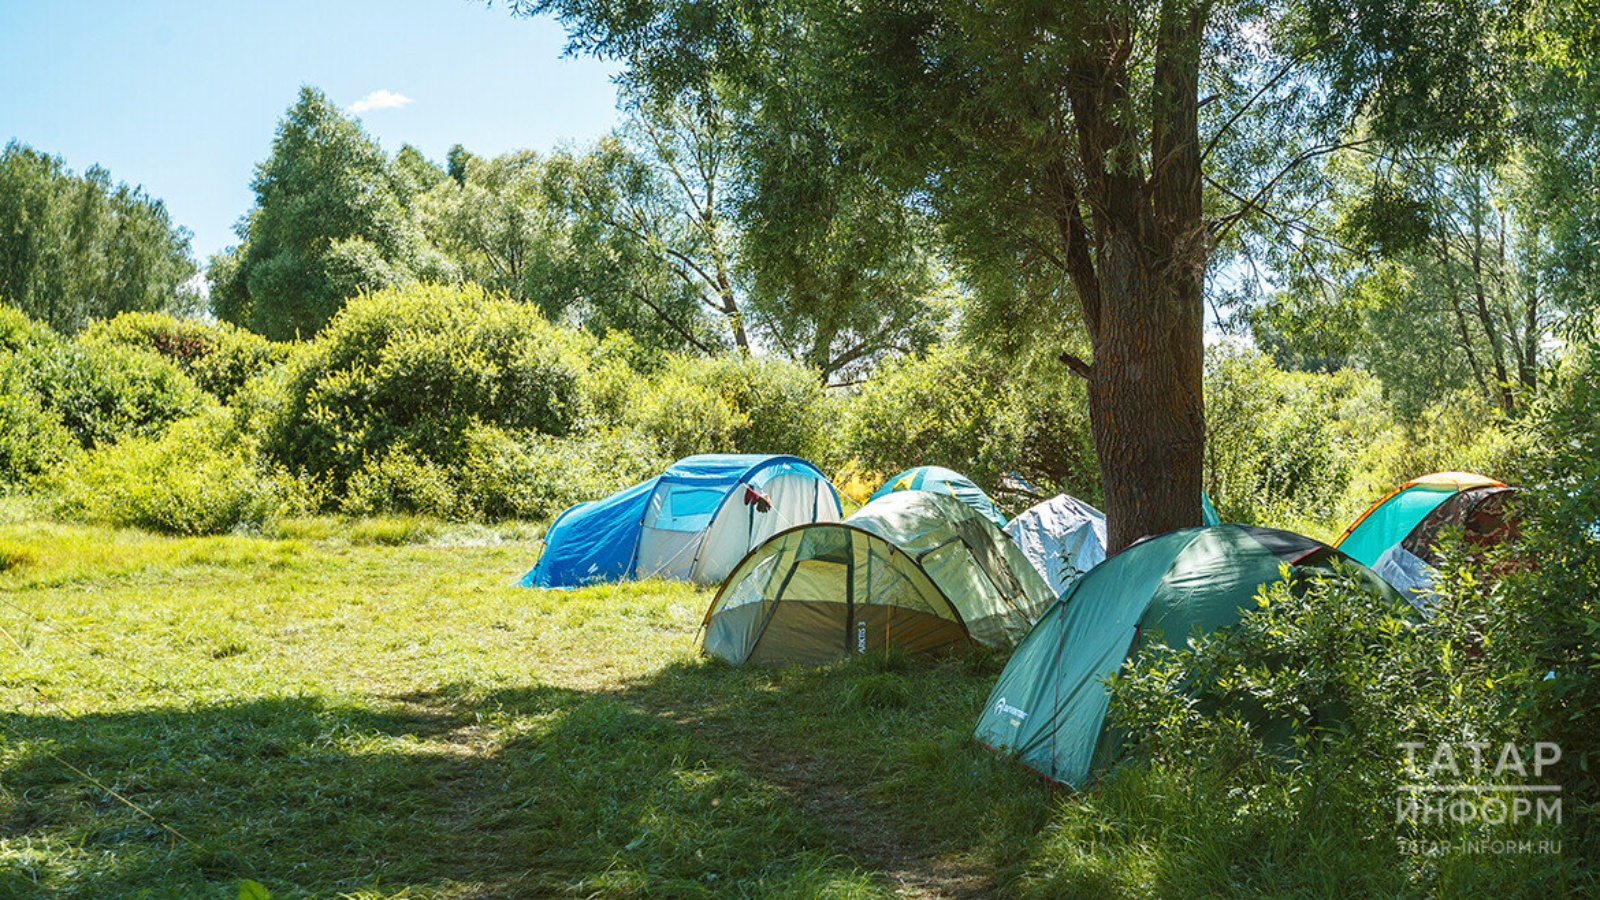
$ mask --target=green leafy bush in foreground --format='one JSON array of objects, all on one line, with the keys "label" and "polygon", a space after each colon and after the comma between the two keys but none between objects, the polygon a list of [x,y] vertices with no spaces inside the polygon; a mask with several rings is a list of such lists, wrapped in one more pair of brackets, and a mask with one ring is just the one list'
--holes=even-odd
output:
[{"label": "green leafy bush in foreground", "polygon": [[1517,548],[1515,568],[1505,576],[1513,615],[1525,625],[1529,638],[1527,671],[1533,680],[1527,709],[1544,739],[1560,743],[1567,764],[1560,769],[1566,798],[1583,814],[1574,817],[1577,847],[1570,851],[1592,861],[1600,858],[1600,598],[1595,587],[1600,584],[1600,319],[1594,319],[1569,337],[1570,355],[1552,377],[1544,396],[1534,407],[1519,444],[1525,452],[1520,480],[1531,487],[1522,495],[1523,536]]},{"label": "green leafy bush in foreground", "polygon": [[[1538,735],[1518,710],[1526,683],[1517,678],[1522,638],[1505,609],[1505,590],[1484,584],[1469,568],[1449,566],[1434,617],[1424,624],[1364,592],[1354,578],[1322,578],[1294,589],[1284,582],[1262,592],[1259,609],[1230,629],[1147,647],[1113,684],[1112,717],[1132,740],[1135,753],[1079,804],[1071,805],[1040,859],[1038,895],[1084,892],[1101,879],[1131,892],[1141,885],[1164,897],[1229,894],[1387,896],[1421,893],[1453,895],[1563,894],[1581,874],[1563,854],[1538,852],[1487,854],[1472,849],[1480,841],[1560,841],[1563,827],[1526,818],[1516,824],[1401,815],[1402,784],[1493,783],[1491,772],[1474,773],[1467,743],[1483,742],[1498,754],[1508,741],[1530,756]],[[1441,742],[1459,754],[1461,772],[1427,771]],[[1416,744],[1414,768],[1402,746]],[[1085,852],[1095,853],[1095,865],[1083,865]]]},{"label": "green leafy bush in foreground", "polygon": [[77,464],[62,469],[52,478],[59,515],[74,520],[180,535],[214,534],[263,523],[281,501],[282,490],[274,479],[259,470],[256,450],[238,433],[228,415],[217,410],[173,424],[161,438],[133,437],[88,451]]}]

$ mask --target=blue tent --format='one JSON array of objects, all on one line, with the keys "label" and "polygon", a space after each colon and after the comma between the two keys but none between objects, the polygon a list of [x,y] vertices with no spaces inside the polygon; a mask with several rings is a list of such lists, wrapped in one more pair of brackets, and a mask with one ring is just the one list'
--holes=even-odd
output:
[{"label": "blue tent", "polygon": [[1007,519],[985,492],[969,479],[953,470],[937,466],[919,466],[904,471],[887,480],[869,499],[869,503],[894,491],[903,490],[925,490],[952,496],[979,511],[999,528],[1004,528],[1007,523]]},{"label": "blue tent", "polygon": [[527,587],[576,587],[603,582],[660,577],[704,583],[719,583],[749,551],[777,532],[805,523],[838,521],[842,512],[836,490],[815,465],[793,456],[707,454],[684,458],[656,477],[604,498],[568,508],[551,524],[544,538],[544,551],[534,567],[517,583]]}]

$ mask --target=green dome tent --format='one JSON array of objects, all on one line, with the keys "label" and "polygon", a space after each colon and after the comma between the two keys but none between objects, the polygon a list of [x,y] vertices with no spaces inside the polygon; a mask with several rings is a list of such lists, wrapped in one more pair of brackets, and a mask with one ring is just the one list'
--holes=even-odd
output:
[{"label": "green dome tent", "polygon": [[729,576],[708,609],[703,623],[705,651],[735,663],[820,665],[858,653],[879,652],[891,647],[911,652],[934,651],[973,642],[994,646],[1016,643],[1055,597],[1047,585],[1012,542],[978,511],[950,497],[925,491],[897,491],[867,504],[842,522],[805,525],[779,533],[746,556]]},{"label": "green dome tent", "polygon": [[1223,525],[1176,531],[1137,543],[1083,575],[1045,614],[1014,653],[991,694],[977,724],[975,738],[987,746],[1012,755],[1051,780],[1081,788],[1114,757],[1117,743],[1104,724],[1110,697],[1105,683],[1144,642],[1159,634],[1172,643],[1196,631],[1207,632],[1236,623],[1261,587],[1281,579],[1280,566],[1289,565],[1292,577],[1313,570],[1330,570],[1336,561],[1356,569],[1374,593],[1398,602],[1396,592],[1370,571],[1330,547],[1292,532],[1243,525]]},{"label": "green dome tent", "polygon": [[940,466],[919,466],[904,471],[890,478],[869,497],[869,503],[897,491],[930,491],[954,497],[979,511],[999,528],[1004,528],[1008,520],[988,495],[971,480],[955,471]]}]

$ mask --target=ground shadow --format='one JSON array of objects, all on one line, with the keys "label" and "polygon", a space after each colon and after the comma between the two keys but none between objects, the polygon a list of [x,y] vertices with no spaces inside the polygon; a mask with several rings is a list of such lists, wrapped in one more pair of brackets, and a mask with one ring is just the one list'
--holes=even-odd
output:
[{"label": "ground shadow", "polygon": [[[0,897],[71,896],[236,897],[239,878],[261,880],[277,898],[349,894],[468,897],[810,895],[833,889],[901,888],[916,896],[1004,894],[1004,866],[1027,848],[989,846],[1021,840],[1042,826],[1048,805],[1037,783],[965,742],[966,722],[992,678],[992,663],[980,659],[857,665],[831,670],[742,671],[708,663],[677,664],[615,690],[582,692],[534,684],[486,690],[469,684],[345,705],[307,697],[85,716],[0,713],[6,745],[0,775],[0,842],[34,849],[0,858]],[[107,788],[154,815],[154,822],[113,798]]]}]

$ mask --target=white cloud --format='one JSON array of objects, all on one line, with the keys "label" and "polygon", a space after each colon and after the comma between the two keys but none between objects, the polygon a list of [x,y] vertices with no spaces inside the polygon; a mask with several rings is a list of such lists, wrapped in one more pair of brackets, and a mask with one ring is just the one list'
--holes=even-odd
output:
[{"label": "white cloud", "polygon": [[385,90],[376,90],[350,106],[347,111],[358,114],[371,110],[404,107],[413,101],[405,95]]}]

